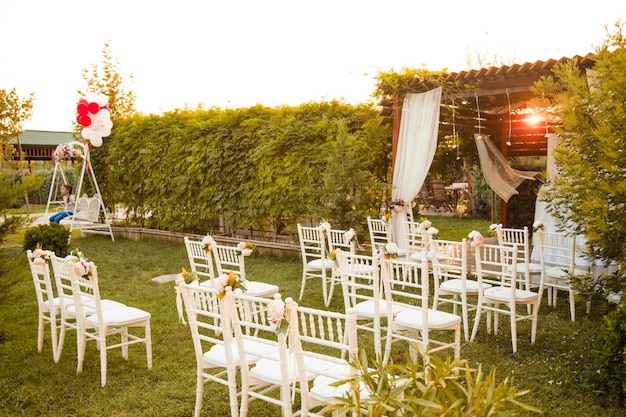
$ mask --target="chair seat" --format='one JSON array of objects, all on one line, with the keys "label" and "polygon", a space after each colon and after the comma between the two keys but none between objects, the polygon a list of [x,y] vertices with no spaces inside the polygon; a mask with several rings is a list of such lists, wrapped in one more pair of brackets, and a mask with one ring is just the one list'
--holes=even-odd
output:
[{"label": "chair seat", "polygon": [[257,281],[246,281],[245,283],[246,293],[250,295],[257,296],[271,296],[279,292],[279,287],[276,285],[268,283]]},{"label": "chair seat", "polygon": [[[56,310],[60,309],[61,305],[61,300],[59,297],[55,297],[52,301],[52,305]],[[64,305],[69,306],[73,305],[73,299],[69,297],[65,296],[63,302],[64,300]],[[43,301],[43,305],[49,310],[51,308],[50,305],[50,300]]]},{"label": "chair seat", "polygon": [[[463,279],[450,279],[441,283],[439,289],[450,292],[461,293],[462,291]],[[473,280],[466,280],[465,283],[467,293],[478,293],[479,289],[479,285],[477,281]],[[483,289],[491,288],[491,285],[487,283],[483,283]]]},{"label": "chair seat", "polygon": [[[570,275],[567,271],[559,267],[547,267],[545,273],[547,277],[559,279],[568,279]],[[587,272],[583,270],[579,269],[575,269],[573,275],[578,276],[585,275]]]},{"label": "chair seat", "polygon": [[[541,273],[541,265],[539,264],[533,263],[529,263],[528,266],[528,272],[531,274],[537,274]],[[516,269],[518,274],[525,274],[526,272],[526,264],[522,263],[518,263]],[[511,271],[510,267],[507,267],[506,269],[507,273]]]},{"label": "chair seat", "polygon": [[[373,318],[375,315],[375,300],[368,300],[366,301],[360,302],[354,305],[353,309],[354,308],[358,318]],[[387,314],[387,304],[385,300],[379,300],[379,315],[384,318]],[[393,315],[395,315],[399,312],[406,308],[396,303],[393,307]]]},{"label": "chair seat", "polygon": [[[137,308],[126,306],[122,307],[102,311],[102,319],[105,326],[117,326],[150,319],[151,315],[147,312]],[[94,327],[98,325],[98,318],[96,314],[86,317],[86,322]]]},{"label": "chair seat", "polygon": [[[486,298],[504,302],[509,302],[511,299],[511,287],[494,287],[484,291],[484,295]],[[538,299],[538,294],[534,292],[519,289],[515,289],[515,298],[518,303],[530,302]]]},{"label": "chair seat", "polygon": [[[121,308],[127,306],[124,304],[113,300],[105,299],[101,301],[101,307],[103,311],[113,309]],[[89,315],[95,313],[95,306],[93,302],[89,302],[84,305],[85,310],[85,314]],[[65,309],[69,314],[76,315],[76,310],[73,304]]]},{"label": "chair seat", "polygon": [[[261,358],[250,371],[251,376],[258,379],[275,384],[281,383],[281,376],[279,371],[280,367],[277,351],[273,358]],[[318,376],[321,372],[328,372],[328,370],[337,365],[335,361],[322,359],[324,358],[310,356],[305,352],[303,357],[307,371],[306,379],[311,380]],[[299,378],[299,375],[293,375],[296,368],[295,354],[290,354],[288,360],[288,370],[290,379],[295,380]]]},{"label": "chair seat", "polygon": [[[330,399],[339,397],[340,398],[345,396],[345,394],[352,390],[352,386],[349,384],[344,384],[336,385],[338,381],[344,380],[349,377],[352,371],[349,365],[337,365],[329,370],[337,378],[324,375],[318,375],[313,381],[313,386],[309,389],[310,396],[319,401],[325,403],[329,401]],[[369,392],[362,381],[360,384],[360,399],[366,399],[370,398]]]},{"label": "chair seat", "polygon": [[[207,362],[217,367],[226,367],[227,365],[226,354],[224,346],[220,345],[213,345],[208,351],[203,354],[203,359]],[[261,355],[269,355],[278,349],[274,346],[269,344],[261,343],[250,340],[245,340],[244,342],[246,346],[246,351],[252,351],[257,352]],[[231,344],[231,348],[233,363],[237,366],[239,366],[240,360],[239,350],[238,349],[236,340],[233,340]],[[260,360],[259,356],[248,354],[247,357],[248,364],[253,364]]]},{"label": "chair seat", "polygon": [[418,252],[415,252],[410,255],[409,259],[413,261],[421,261],[424,259],[428,259],[432,258],[433,254],[428,252],[420,251]]},{"label": "chair seat", "polygon": [[[461,317],[457,315],[450,313],[437,310],[428,309],[428,327],[431,329],[439,329],[448,328],[456,324],[461,322]],[[394,324],[404,327],[422,329],[423,327],[421,308],[407,308],[397,314],[394,320]]]},{"label": "chair seat", "polygon": [[314,259],[314,260],[307,262],[307,268],[310,269],[320,270],[324,268],[328,269],[332,269],[336,266],[334,262],[332,260],[324,259]]}]

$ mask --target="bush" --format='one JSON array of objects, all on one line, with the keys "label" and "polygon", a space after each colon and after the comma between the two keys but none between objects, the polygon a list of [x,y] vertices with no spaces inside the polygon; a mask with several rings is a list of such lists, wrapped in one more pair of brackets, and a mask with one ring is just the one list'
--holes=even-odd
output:
[{"label": "bush", "polygon": [[[518,391],[509,378],[497,383],[494,367],[485,375],[480,366],[476,369],[470,368],[466,359],[444,360],[436,356],[431,356],[429,362],[423,365],[410,363],[384,364],[379,359],[369,367],[366,354],[362,352],[360,362],[354,360],[353,366],[357,369],[357,373],[341,383],[348,383],[352,388],[345,397],[337,399],[333,409],[339,411],[340,416],[358,416],[379,417],[400,415],[407,416],[462,416],[471,417],[517,415],[523,412],[543,414],[541,410],[521,402],[519,398],[529,391]],[[359,398],[363,388],[369,392],[369,398],[365,399]],[[424,350],[418,347],[422,355]]]},{"label": "bush", "polygon": [[602,376],[607,387],[609,394],[617,397],[622,405],[626,396],[626,303],[622,302],[619,306],[604,317],[603,322],[598,333],[596,341],[601,358],[603,369]]},{"label": "bush", "polygon": [[61,256],[63,257],[69,254],[69,244],[70,232],[66,227],[52,222],[51,224],[41,225],[26,230],[24,238],[23,250],[34,250],[38,244],[44,249],[54,251],[57,256]]}]

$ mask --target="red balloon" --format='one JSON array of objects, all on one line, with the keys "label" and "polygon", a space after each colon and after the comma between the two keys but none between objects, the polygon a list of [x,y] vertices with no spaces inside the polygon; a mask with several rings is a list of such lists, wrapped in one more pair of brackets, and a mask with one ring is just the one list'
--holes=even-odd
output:
[{"label": "red balloon", "polygon": [[92,122],[90,117],[88,115],[84,115],[80,114],[77,117],[77,122],[82,126],[86,127],[90,126]]},{"label": "red balloon", "polygon": [[83,100],[81,100],[77,107],[77,111],[79,115],[86,115],[88,111],[88,103],[85,101],[85,103],[82,103]]},{"label": "red balloon", "polygon": [[93,114],[95,114],[99,112],[100,108],[97,102],[90,102],[88,105],[88,111]]}]

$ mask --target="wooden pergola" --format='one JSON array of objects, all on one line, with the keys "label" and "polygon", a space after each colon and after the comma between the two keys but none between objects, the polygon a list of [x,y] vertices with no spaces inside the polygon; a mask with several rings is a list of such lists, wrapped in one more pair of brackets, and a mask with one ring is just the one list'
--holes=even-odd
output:
[{"label": "wooden pergola", "polygon": [[[451,73],[444,76],[443,83],[442,109],[439,126],[440,134],[449,135],[455,132],[468,134],[481,133],[489,136],[498,145],[504,157],[547,156],[547,138],[545,134],[554,132],[556,124],[544,114],[534,118],[532,102],[536,97],[531,88],[542,77],[553,75],[551,70],[557,65],[575,60],[582,73],[595,64],[590,55],[518,64]],[[392,99],[382,102],[382,124],[392,123],[392,152],[395,157],[400,128],[402,103],[399,96],[395,95]],[[404,90],[416,93],[429,91],[434,86],[423,82],[419,79],[412,79]],[[506,203],[502,202],[502,219],[506,219]]]}]

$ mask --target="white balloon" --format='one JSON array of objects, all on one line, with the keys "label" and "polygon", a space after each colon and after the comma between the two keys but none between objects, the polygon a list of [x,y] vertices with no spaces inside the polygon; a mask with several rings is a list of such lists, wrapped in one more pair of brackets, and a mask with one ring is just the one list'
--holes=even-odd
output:
[{"label": "white balloon", "polygon": [[108,97],[105,95],[101,93],[99,94],[97,94],[94,101],[98,103],[99,106],[106,106],[108,102]]},{"label": "white balloon", "polygon": [[95,137],[90,139],[91,144],[95,147],[97,147],[101,146],[103,142],[102,137]]}]

